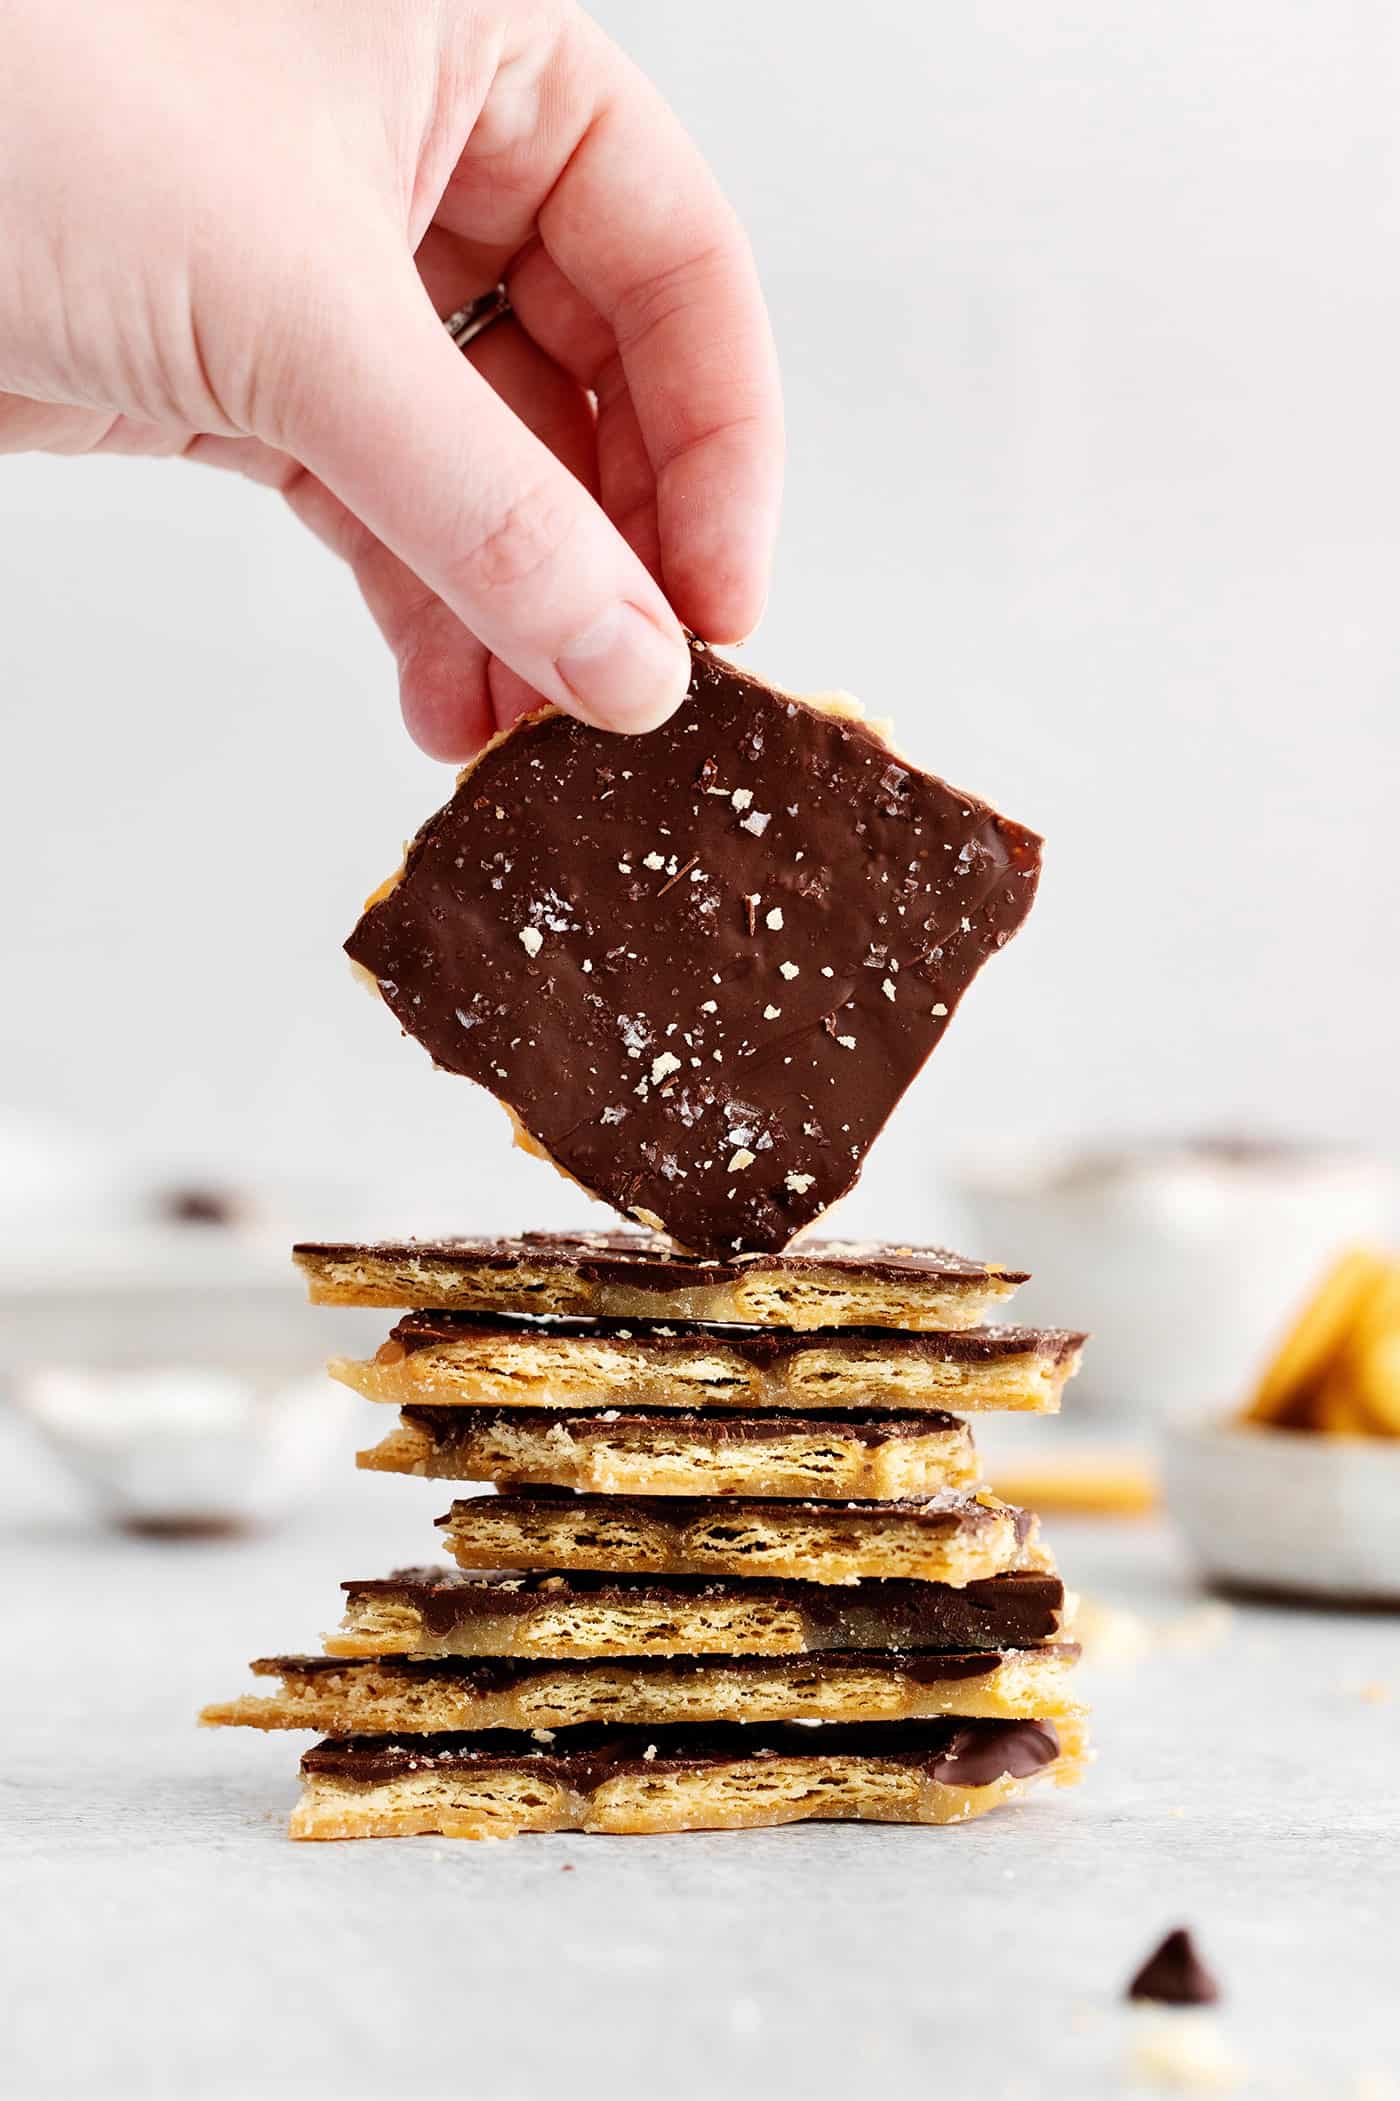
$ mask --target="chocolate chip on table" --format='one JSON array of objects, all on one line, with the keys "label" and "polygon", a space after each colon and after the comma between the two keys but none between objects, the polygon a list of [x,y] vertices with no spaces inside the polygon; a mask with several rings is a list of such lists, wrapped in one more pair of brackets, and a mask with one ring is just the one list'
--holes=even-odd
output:
[{"label": "chocolate chip on table", "polygon": [[1169,2005],[1199,2005],[1215,2003],[1221,1996],[1217,1981],[1201,1960],[1188,1929],[1183,1927],[1172,1930],[1147,1959],[1128,1985],[1126,1995],[1131,2000],[1147,2000]]}]

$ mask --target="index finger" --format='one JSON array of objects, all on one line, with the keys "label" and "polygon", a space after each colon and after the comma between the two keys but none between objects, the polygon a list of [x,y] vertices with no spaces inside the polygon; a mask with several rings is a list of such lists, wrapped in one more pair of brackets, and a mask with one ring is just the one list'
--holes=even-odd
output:
[{"label": "index finger", "polygon": [[708,641],[738,641],[756,625],[766,598],[781,487],[783,454],[782,408],[774,344],[753,258],[739,222],[694,144],[651,84],[589,23],[580,19],[579,35],[597,39],[601,49],[589,54],[601,82],[596,110],[538,213],[538,234],[551,258],[611,329],[656,480],[663,585],[678,615]]}]

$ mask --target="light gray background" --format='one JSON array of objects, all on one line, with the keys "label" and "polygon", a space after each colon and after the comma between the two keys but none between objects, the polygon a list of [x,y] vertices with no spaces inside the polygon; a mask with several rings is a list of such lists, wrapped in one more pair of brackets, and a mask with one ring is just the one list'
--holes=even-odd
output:
[{"label": "light gray background", "polygon": [[[934,1167],[982,1136],[1261,1122],[1400,1142],[1396,684],[1400,190],[1400,18],[1380,0],[1197,0],[836,7],[792,0],[612,0],[599,10],[701,137],[752,231],[773,302],[792,417],[790,491],[773,602],[750,659],[795,687],[845,685],[895,719],[911,753],[1050,835],[1043,900],[1025,937],[987,974],[844,1217],[853,1228],[932,1229]],[[0,669],[4,695],[1,1105],[81,1120],[137,1158],[350,1189],[385,1223],[564,1221],[583,1201],[508,1148],[498,1110],[442,1076],[355,990],[337,951],[358,904],[450,782],[399,733],[389,666],[346,578],[266,495],[182,465],[0,461]]]}]

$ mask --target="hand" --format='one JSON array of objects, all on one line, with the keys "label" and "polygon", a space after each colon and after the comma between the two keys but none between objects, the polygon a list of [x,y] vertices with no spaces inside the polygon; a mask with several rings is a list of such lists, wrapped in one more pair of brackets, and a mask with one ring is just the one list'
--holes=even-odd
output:
[{"label": "hand", "polygon": [[[781,414],[771,341],[747,243],[700,157],[653,89],[583,14],[556,0],[0,0],[7,115],[0,133],[0,449],[174,454],[234,468],[282,491],[298,516],[346,559],[398,662],[404,718],[429,753],[459,759],[541,696],[609,729],[652,728],[675,708],[689,676],[680,620],[716,642],[745,635],[762,609],[781,478]],[[463,357],[438,319],[504,278],[515,309]]]}]

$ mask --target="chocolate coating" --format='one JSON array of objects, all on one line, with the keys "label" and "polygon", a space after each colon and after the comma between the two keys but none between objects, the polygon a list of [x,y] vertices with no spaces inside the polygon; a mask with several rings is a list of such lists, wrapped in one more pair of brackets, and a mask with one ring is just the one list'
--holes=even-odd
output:
[{"label": "chocolate coating", "polygon": [[[877,1671],[906,1677],[921,1684],[968,1680],[992,1674],[1007,1659],[1027,1652],[1019,1649],[906,1653],[888,1650],[838,1651],[811,1657],[694,1656],[653,1659],[414,1658],[404,1657],[349,1659],[321,1655],[256,1658],[249,1667],[255,1676],[315,1676],[369,1672],[406,1683],[450,1679],[464,1690],[479,1694],[502,1693],[540,1677],[579,1676],[621,1667],[640,1678],[655,1676],[670,1680],[713,1670],[742,1677],[769,1674],[784,1667],[799,1669],[804,1677],[826,1681]],[[1077,1644],[1031,1644],[1035,1651],[1074,1661],[1080,1653]]]},{"label": "chocolate coating", "polygon": [[610,1408],[594,1415],[570,1408],[520,1410],[509,1408],[412,1404],[401,1408],[402,1420],[421,1428],[438,1448],[450,1448],[471,1433],[522,1422],[542,1434],[566,1425],[570,1440],[580,1444],[621,1441],[630,1425],[670,1438],[697,1435],[710,1445],[755,1444],[800,1434],[843,1439],[869,1448],[959,1429],[959,1419],[944,1412],[872,1415],[863,1412],[830,1410],[811,1416],[775,1411],[749,1416],[724,1408],[652,1411],[641,1408]]},{"label": "chocolate coating", "polygon": [[808,1651],[881,1650],[907,1652],[987,1650],[1035,1645],[1055,1636],[1065,1593],[1059,1578],[1033,1571],[1013,1572],[955,1587],[934,1582],[895,1579],[845,1586],[769,1578],[651,1577],[596,1572],[491,1574],[431,1568],[399,1570],[385,1579],[352,1580],[341,1585],[350,1598],[388,1596],[416,1609],[428,1634],[445,1637],[475,1619],[530,1615],[543,1609],[649,1602],[663,1609],[694,1600],[766,1601],[798,1614]]},{"label": "chocolate coating", "polygon": [[954,1534],[979,1531],[1010,1517],[1019,1543],[1028,1540],[1036,1520],[1034,1513],[1007,1505],[982,1503],[975,1494],[946,1490],[923,1498],[814,1500],[796,1498],[651,1496],[616,1493],[580,1493],[568,1487],[532,1486],[501,1489],[493,1497],[458,1500],[436,1524],[443,1528],[506,1508],[527,1520],[534,1514],[546,1517],[561,1507],[585,1521],[633,1518],[678,1530],[709,1520],[738,1527],[751,1517],[775,1520],[799,1516],[833,1533],[898,1519],[934,1531]]},{"label": "chocolate coating", "polygon": [[472,1078],[502,1098],[560,1166],[623,1213],[659,1221],[680,1245],[702,1255],[780,1248],[853,1185],[873,1140],[939,1038],[979,967],[1017,931],[1035,896],[1040,843],[1033,833],[900,759],[865,725],[779,693],[695,644],[688,699],[663,728],[623,743],[552,709],[528,718],[486,750],[414,840],[397,883],[369,907],[345,944],[402,1024],[443,1068]]},{"label": "chocolate coating", "polygon": [[[362,1255],[393,1261],[429,1260],[436,1264],[470,1270],[510,1270],[520,1265],[569,1272],[585,1284],[622,1285],[663,1295],[698,1285],[729,1284],[757,1271],[800,1277],[817,1271],[857,1283],[863,1279],[911,1286],[986,1282],[994,1277],[1012,1285],[1026,1282],[1027,1274],[973,1260],[940,1248],[813,1238],[796,1251],[701,1258],[682,1255],[657,1234],[625,1231],[586,1234],[531,1231],[517,1236],[367,1243],[300,1242],[292,1253],[347,1260]],[[551,1320],[551,1331],[564,1328],[565,1322]]]},{"label": "chocolate coating", "polygon": [[1059,1755],[1059,1736],[1050,1722],[951,1719],[899,1723],[798,1725],[676,1725],[643,1730],[589,1724],[557,1733],[553,1744],[545,1748],[529,1733],[503,1730],[427,1735],[404,1744],[391,1737],[364,1736],[323,1741],[302,1756],[302,1772],[358,1784],[380,1784],[422,1770],[529,1768],[541,1777],[586,1793],[613,1776],[718,1767],[752,1759],[842,1757],[894,1762],[919,1768],[933,1780],[966,1788],[986,1785],[1005,1774],[1026,1776]]},{"label": "chocolate coating", "polygon": [[866,1346],[877,1345],[882,1355],[961,1363],[989,1363],[1031,1354],[1062,1361],[1081,1348],[1088,1337],[1074,1331],[991,1325],[973,1329],[902,1331],[857,1326],[830,1330],[751,1328],[733,1324],[605,1318],[549,1318],[448,1311],[410,1313],[394,1324],[389,1338],[406,1355],[451,1343],[526,1339],[636,1342],[653,1355],[678,1355],[708,1344],[760,1367],[815,1349],[857,1356]]}]

